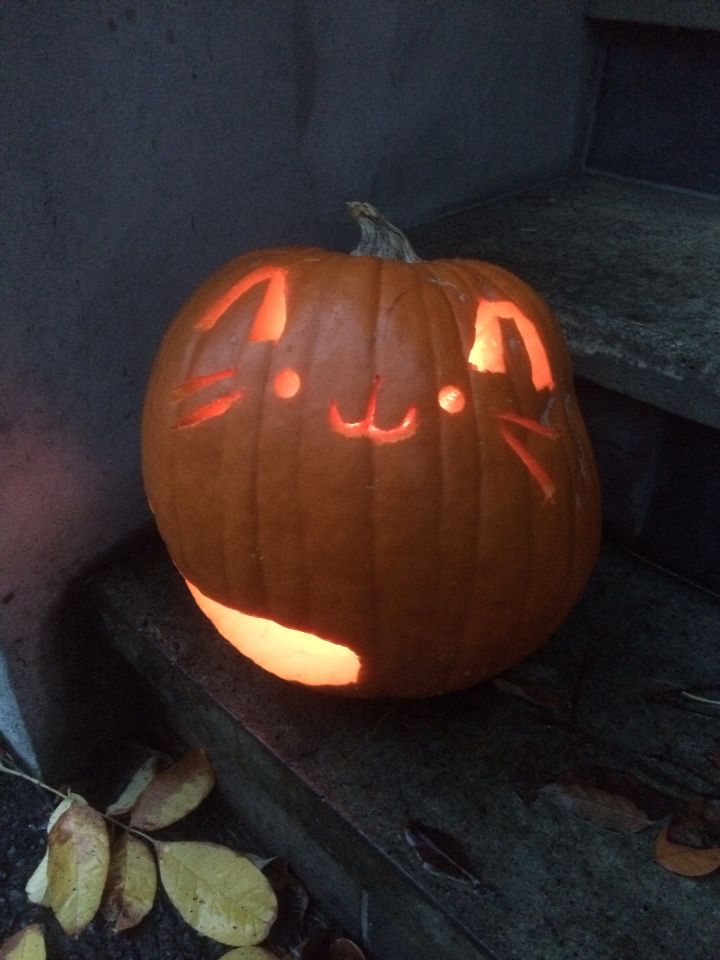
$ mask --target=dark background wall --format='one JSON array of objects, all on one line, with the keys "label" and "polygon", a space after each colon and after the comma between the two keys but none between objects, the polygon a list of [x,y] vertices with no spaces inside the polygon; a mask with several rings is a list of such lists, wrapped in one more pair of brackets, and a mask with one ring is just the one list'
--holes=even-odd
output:
[{"label": "dark background wall", "polygon": [[138,425],[145,379],[161,333],[178,305],[209,270],[243,249],[289,242],[350,246],[355,238],[342,210],[345,199],[370,199],[403,226],[472,204],[478,199],[559,175],[575,165],[583,138],[589,51],[580,0],[214,0],[205,3],[182,0],[6,0],[0,10],[2,59],[4,267],[0,396],[0,590],[5,663],[0,673],[3,730],[30,761],[76,744],[123,702],[123,690],[108,691],[106,662],[89,658],[81,617],[63,631],[56,610],[68,584],[88,562],[147,518],[138,461]]},{"label": "dark background wall", "polygon": [[720,32],[633,23],[610,23],[596,26],[594,35],[604,52],[592,141],[587,159],[590,166],[625,176],[711,193],[720,192]]}]

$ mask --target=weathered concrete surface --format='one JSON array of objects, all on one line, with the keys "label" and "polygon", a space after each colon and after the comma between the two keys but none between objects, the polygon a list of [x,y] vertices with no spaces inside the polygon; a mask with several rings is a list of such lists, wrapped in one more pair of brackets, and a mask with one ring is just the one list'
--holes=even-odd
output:
[{"label": "weathered concrete surface", "polygon": [[535,286],[551,304],[567,335],[577,375],[600,385],[704,424],[720,428],[720,200],[585,173],[484,203],[476,208],[408,231],[422,257],[459,256],[490,260],[505,266]]},{"label": "weathered concrete surface", "polygon": [[[659,956],[697,960],[716,960],[720,876],[695,881],[670,874],[653,862],[652,845],[658,825],[634,834],[617,833],[577,818],[532,793],[532,778],[551,779],[569,765],[597,761],[634,774],[677,797],[720,790],[720,775],[708,760],[717,733],[714,719],[647,698],[649,689],[716,682],[720,672],[720,609],[716,601],[614,550],[607,550],[578,608],[551,642],[513,672],[568,700],[570,709],[551,712],[486,686],[440,698],[417,702],[345,701],[285,684],[255,668],[214,633],[194,606],[158,543],[151,544],[95,576],[91,584],[113,643],[155,687],[178,731],[191,743],[209,746],[225,794],[268,850],[284,854],[335,916],[381,960],[469,960],[488,956],[502,960],[655,960]],[[485,893],[425,871],[403,836],[408,817],[447,831],[461,840],[490,891]]]}]

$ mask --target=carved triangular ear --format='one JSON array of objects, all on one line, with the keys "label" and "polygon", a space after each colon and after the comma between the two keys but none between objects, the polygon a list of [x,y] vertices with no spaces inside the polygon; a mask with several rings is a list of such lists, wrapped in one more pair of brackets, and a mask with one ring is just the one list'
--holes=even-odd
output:
[{"label": "carved triangular ear", "polygon": [[[287,319],[286,277],[288,272],[284,269],[275,267],[269,267],[262,270],[263,276],[258,278],[257,283],[261,280],[270,279],[261,303],[258,309],[248,336],[250,342],[265,341],[277,342],[284,331]],[[247,279],[252,278],[252,273]]]},{"label": "carved triangular ear", "polygon": [[537,391],[555,386],[548,356],[534,323],[511,301],[494,301],[481,298],[477,305],[475,320],[475,336],[468,358],[469,365],[480,372],[507,373],[510,358],[506,353],[505,336],[501,329],[501,321],[509,321],[523,346],[529,363],[528,379]]},{"label": "carved triangular ear", "polygon": [[208,310],[204,312],[194,326],[201,331],[210,331],[233,304],[252,288],[262,283],[268,283],[265,292],[252,324],[248,337],[249,341],[268,341],[277,342],[283,333],[287,318],[287,306],[286,285],[287,269],[270,265],[264,265],[250,272],[235,283],[222,295],[217,298]]},{"label": "carved triangular ear", "polygon": [[540,415],[544,406],[544,402],[542,397],[535,388],[532,377],[532,364],[526,343],[519,332],[514,318],[499,317],[498,321],[506,372],[512,380],[513,391],[518,399],[518,407],[526,416],[535,417]]}]

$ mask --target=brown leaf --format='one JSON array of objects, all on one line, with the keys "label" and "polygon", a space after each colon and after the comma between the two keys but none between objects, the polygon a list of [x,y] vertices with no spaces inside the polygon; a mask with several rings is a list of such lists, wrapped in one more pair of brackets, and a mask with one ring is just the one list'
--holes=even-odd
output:
[{"label": "brown leaf", "polygon": [[654,846],[654,856],[657,863],[671,872],[688,877],[698,877],[708,875],[720,868],[720,847],[700,849],[675,843],[668,839],[668,828],[664,826],[656,838]]},{"label": "brown leaf", "polygon": [[[324,929],[308,938],[302,945],[298,955],[301,960],[366,960],[365,955],[359,946],[349,939],[337,936],[332,930]],[[295,951],[292,956],[296,956]]]},{"label": "brown leaf", "polygon": [[54,825],[48,837],[48,890],[49,904],[63,929],[70,936],[76,936],[88,925],[95,915],[100,904],[109,866],[109,837],[103,816],[86,804],[73,803]]},{"label": "brown leaf", "polygon": [[0,960],[45,960],[46,954],[43,927],[38,924],[32,924],[12,936],[0,945]]},{"label": "brown leaf", "polygon": [[329,950],[336,937],[332,931],[326,929],[314,934],[304,941],[299,951],[300,960],[329,960]]},{"label": "brown leaf", "polygon": [[556,805],[581,818],[606,828],[620,832],[635,832],[644,829],[666,816],[671,811],[673,800],[629,774],[609,768],[594,766],[566,774],[555,782],[542,786],[539,792]]},{"label": "brown leaf", "polygon": [[209,793],[214,785],[216,776],[204,750],[197,749],[188,753],[172,767],[156,775],[140,796],[133,808],[130,821],[131,826],[142,831],[155,831],[176,822],[196,808]]},{"label": "brown leaf", "polygon": [[527,701],[539,707],[553,711],[559,710],[567,706],[567,702],[560,696],[532,681],[517,677],[508,677],[500,676],[494,678],[492,682],[494,687],[501,692]]},{"label": "brown leaf", "polygon": [[146,844],[138,838],[123,832],[112,846],[109,871],[102,904],[103,917],[111,924],[114,933],[137,926],[152,908],[155,898],[157,883],[157,871],[154,859]]},{"label": "brown leaf", "polygon": [[719,802],[697,797],[686,801],[677,809],[673,813],[668,829],[668,838],[671,842],[682,845],[702,849],[720,847],[720,806]]},{"label": "brown leaf", "polygon": [[328,960],[365,960],[365,954],[355,943],[348,939],[344,938],[338,938],[332,942],[329,949]]},{"label": "brown leaf", "polygon": [[415,850],[422,861],[425,869],[440,875],[471,884],[479,892],[486,892],[490,889],[480,878],[468,854],[458,840],[448,833],[437,828],[431,827],[414,820],[408,820],[405,831],[405,838]]}]

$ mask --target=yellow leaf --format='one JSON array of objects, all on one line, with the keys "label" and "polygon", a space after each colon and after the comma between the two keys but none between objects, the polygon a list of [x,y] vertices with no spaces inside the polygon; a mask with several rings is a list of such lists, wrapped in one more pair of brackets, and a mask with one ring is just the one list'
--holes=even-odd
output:
[{"label": "yellow leaf", "polygon": [[[44,855],[37,867],[29,879],[25,887],[26,894],[30,902],[46,907],[50,905],[48,891],[48,851],[46,847]],[[47,827],[48,835],[59,818],[74,802],[85,803],[83,798],[75,794],[70,794],[57,805],[50,816]]]},{"label": "yellow leaf", "polygon": [[214,771],[204,750],[198,749],[190,752],[172,767],[156,775],[146,789],[142,792],[133,809],[130,822],[134,828],[144,831],[158,830],[179,820],[198,806],[211,790],[215,781]]},{"label": "yellow leaf", "polygon": [[261,947],[255,946],[240,946],[221,956],[218,960],[277,960],[276,955]]},{"label": "yellow leaf", "polygon": [[156,843],[162,883],[171,901],[186,922],[200,933],[228,946],[247,946],[259,943],[265,939],[277,915],[277,899],[266,877],[246,858],[225,847],[216,844],[199,842]]},{"label": "yellow leaf", "polygon": [[48,882],[49,904],[63,929],[69,936],[77,936],[93,918],[99,906],[106,880],[109,862],[109,840],[105,822],[99,813],[86,804],[73,803],[54,825],[49,835]]},{"label": "yellow leaf", "polygon": [[0,945],[0,960],[46,960],[46,951],[42,925],[32,924],[10,938]]},{"label": "yellow leaf", "polygon": [[121,817],[130,813],[139,797],[152,781],[156,773],[161,755],[153,752],[135,772],[120,795],[106,809],[106,815],[114,817]]},{"label": "yellow leaf", "polygon": [[157,871],[152,854],[143,841],[124,832],[114,843],[111,850],[109,871],[102,906],[103,917],[109,922],[116,933],[137,925],[153,907],[157,884]]},{"label": "yellow leaf", "polygon": [[708,875],[720,868],[720,848],[695,848],[672,842],[668,838],[668,829],[666,825],[657,836],[654,845],[654,856],[657,863],[671,872],[688,877],[696,877]]},{"label": "yellow leaf", "polygon": [[47,907],[49,904],[47,867],[48,869],[48,850],[46,849],[42,858],[35,870],[27,882],[25,887],[25,891],[29,901],[35,904]]}]

